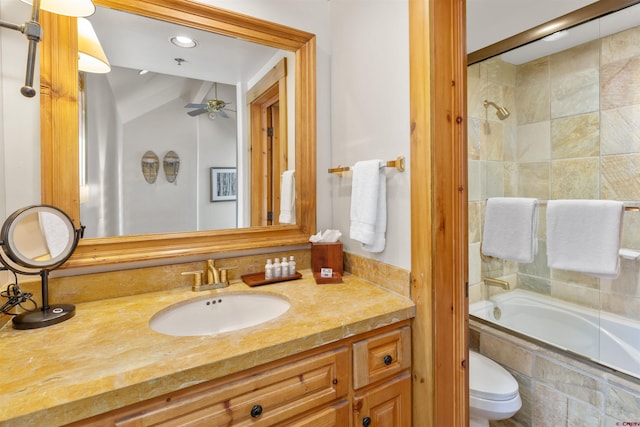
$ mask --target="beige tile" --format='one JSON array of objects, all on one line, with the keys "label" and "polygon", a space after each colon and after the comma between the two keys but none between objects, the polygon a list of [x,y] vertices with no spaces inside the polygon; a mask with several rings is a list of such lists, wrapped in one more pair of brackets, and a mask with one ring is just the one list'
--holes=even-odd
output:
[{"label": "beige tile", "polygon": [[500,197],[504,195],[504,166],[503,162],[493,161],[487,161],[486,164],[486,170],[487,174],[486,179],[486,197]]},{"label": "beige tile", "polygon": [[522,163],[548,161],[550,158],[550,138],[551,134],[550,129],[550,122],[548,120],[517,126],[517,160]]},{"label": "beige tile", "polygon": [[468,121],[467,132],[467,158],[470,160],[480,160],[480,155],[481,141],[484,139],[482,134],[484,131],[484,120],[470,117]]},{"label": "beige tile", "polygon": [[514,197],[518,196],[518,164],[511,162],[503,162],[504,170],[504,196],[509,197]]},{"label": "beige tile", "polygon": [[532,163],[520,164],[518,170],[519,174],[518,179],[518,196],[523,197],[533,197],[544,200],[549,200],[549,189],[550,177],[549,164],[545,162],[541,163]]},{"label": "beige tile", "polygon": [[503,85],[515,86],[516,82],[516,66],[504,61],[499,57],[495,57],[484,61],[487,68],[487,77],[490,82],[496,82]]},{"label": "beige tile", "polygon": [[469,256],[468,269],[468,281],[469,285],[480,283],[482,281],[481,272],[480,241],[475,243],[470,243],[468,251]]},{"label": "beige tile", "polygon": [[598,69],[586,69],[577,71],[571,74],[564,74],[551,79],[550,109],[551,113],[551,118],[556,118],[598,111],[599,103],[599,73]]},{"label": "beige tile", "polygon": [[583,158],[563,160],[553,160],[551,163],[551,199],[599,199],[598,185],[599,181],[598,173],[599,169],[598,165],[599,161],[597,157],[590,157],[588,158]]},{"label": "beige tile", "polygon": [[483,216],[482,213],[485,205],[484,201],[477,201],[468,203],[469,208],[468,211],[468,243],[480,242],[481,238],[481,233]]},{"label": "beige tile", "polygon": [[568,158],[598,156],[600,143],[599,133],[599,113],[584,114],[551,120],[551,158],[556,159],[564,159]]},{"label": "beige tile", "polygon": [[596,309],[600,309],[600,291],[574,283],[569,283],[561,281],[553,280],[551,282],[551,296],[555,298],[585,307]]},{"label": "beige tile", "polygon": [[533,370],[533,355],[528,351],[507,341],[501,339],[488,334],[482,336],[480,346],[480,352],[495,361],[520,373],[531,377]]},{"label": "beige tile", "polygon": [[568,408],[569,402],[567,397],[553,389],[537,382],[534,385],[534,407],[532,415],[532,426],[567,426]]},{"label": "beige tile", "polygon": [[597,70],[600,65],[600,40],[585,43],[549,56],[549,68],[550,78],[553,85],[553,80],[562,77],[567,76],[571,77],[584,70]]},{"label": "beige tile", "polygon": [[605,37],[601,39],[601,57],[602,65],[636,56],[640,56],[640,27],[637,27],[627,30]]},{"label": "beige tile", "polygon": [[640,230],[640,217],[639,212],[627,211],[624,216],[623,224],[622,243],[622,247],[640,250],[640,232],[637,231]]},{"label": "beige tile", "polygon": [[601,310],[620,315],[632,320],[640,321],[640,297],[631,297],[618,294],[610,294],[604,293],[601,297],[602,301]]},{"label": "beige tile", "polygon": [[607,391],[606,396],[605,413],[621,420],[632,421],[640,420],[640,395],[631,393],[624,389],[611,384]]},{"label": "beige tile", "polygon": [[605,386],[602,382],[571,367],[561,364],[557,361],[545,357],[535,356],[534,378],[546,386],[596,407],[601,407],[604,401],[604,392]]},{"label": "beige tile", "polygon": [[468,201],[481,201],[485,199],[485,171],[486,169],[484,164],[485,162],[474,160],[470,160],[468,163]]},{"label": "beige tile", "polygon": [[517,114],[517,122],[519,125],[549,120],[550,116],[550,99],[549,84],[542,83],[537,85],[521,86],[517,86],[515,90],[516,94],[516,99],[515,103]]},{"label": "beige tile", "polygon": [[640,200],[640,154],[624,154],[626,155],[604,156],[601,159],[602,174],[601,181],[602,186],[600,198],[604,199],[623,200],[627,201]]},{"label": "beige tile", "polygon": [[544,57],[518,66],[516,71],[517,81],[517,86],[537,86],[541,84],[548,85],[549,79],[549,57]]},{"label": "beige tile", "polygon": [[601,118],[600,129],[601,139],[600,146],[602,155],[622,154],[640,152],[640,105],[629,106],[600,111]]},{"label": "beige tile", "polygon": [[600,87],[600,109],[605,110],[636,104],[640,104],[640,56],[607,64],[601,66]]},{"label": "beige tile", "polygon": [[551,269],[551,279],[555,282],[559,282],[570,283],[579,285],[583,287],[594,289],[598,289],[600,284],[600,279],[596,277],[577,272],[561,270]]},{"label": "beige tile", "polygon": [[503,160],[503,152],[504,128],[503,123],[489,120],[488,123],[488,127],[483,127],[483,132],[484,140],[481,145],[480,150],[480,156],[482,160]]}]

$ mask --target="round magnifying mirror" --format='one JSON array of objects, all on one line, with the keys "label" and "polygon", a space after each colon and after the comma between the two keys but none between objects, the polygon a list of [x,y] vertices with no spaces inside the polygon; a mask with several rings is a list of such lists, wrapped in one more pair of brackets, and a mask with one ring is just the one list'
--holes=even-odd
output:
[{"label": "round magnifying mirror", "polygon": [[[46,205],[37,205],[18,210],[8,217],[1,229],[2,247],[7,257],[16,264],[27,269],[50,270],[59,266],[69,258],[77,245],[77,233],[70,218],[62,211],[54,207]],[[18,271],[29,275],[29,270],[22,270]]]},{"label": "round magnifying mirror", "polygon": [[48,298],[48,277],[49,271],[61,266],[72,254],[77,246],[80,235],[80,229],[75,229],[72,221],[69,216],[59,209],[48,205],[37,205],[20,209],[9,216],[4,223],[0,232],[0,246],[2,250],[0,254],[0,260],[8,270],[24,274],[40,274],[42,281],[42,307],[38,310],[19,314],[13,318],[14,329],[31,329],[43,327],[59,323],[74,316],[75,312],[75,306],[69,304],[49,305]]}]

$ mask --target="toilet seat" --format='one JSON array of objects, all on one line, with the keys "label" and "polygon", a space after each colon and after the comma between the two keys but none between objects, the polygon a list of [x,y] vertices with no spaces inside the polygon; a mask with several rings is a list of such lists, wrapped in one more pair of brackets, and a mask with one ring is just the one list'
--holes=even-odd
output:
[{"label": "toilet seat", "polygon": [[470,396],[485,400],[496,401],[507,401],[512,400],[518,396],[518,383],[504,368],[492,360],[476,352],[469,351],[469,386]]}]

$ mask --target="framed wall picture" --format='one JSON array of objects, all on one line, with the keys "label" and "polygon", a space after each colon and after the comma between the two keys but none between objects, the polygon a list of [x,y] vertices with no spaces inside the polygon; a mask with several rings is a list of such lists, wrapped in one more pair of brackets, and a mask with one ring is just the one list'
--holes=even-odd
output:
[{"label": "framed wall picture", "polygon": [[210,167],[211,175],[210,177],[211,181],[211,202],[228,201],[235,201],[237,198],[237,169],[235,168]]}]

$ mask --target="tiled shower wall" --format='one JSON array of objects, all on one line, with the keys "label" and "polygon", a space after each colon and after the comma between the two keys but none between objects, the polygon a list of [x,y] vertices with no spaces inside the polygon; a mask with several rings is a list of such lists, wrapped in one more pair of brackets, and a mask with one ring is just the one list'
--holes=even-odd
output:
[{"label": "tiled shower wall", "polygon": [[[640,320],[640,261],[621,260],[621,275],[615,280],[602,280],[577,273],[548,269],[546,265],[545,208],[541,207],[538,232],[539,252],[532,264],[521,264],[480,258],[480,245],[484,210],[488,196],[535,197],[543,201],[554,199],[611,199],[624,201],[629,205],[640,205],[640,26],[632,29],[517,66],[504,62],[498,56],[468,68],[469,155],[469,228],[470,280],[472,301],[483,297],[482,276],[502,277],[516,286],[576,303]],[[625,212],[622,247],[640,250],[640,212]],[[482,107],[485,98],[509,109],[511,116],[502,122],[495,114],[495,109]]]},{"label": "tiled shower wall", "polygon": [[[546,265],[546,238],[545,209],[541,207],[538,232],[539,252],[532,264],[522,264],[480,257],[480,246],[486,199],[490,197],[535,197],[543,201],[554,199],[615,199],[640,207],[640,31],[639,27],[518,66],[493,58],[468,67],[469,263],[470,302],[486,298],[488,293],[503,292],[496,288],[484,289],[482,277],[499,277],[518,287],[640,320],[640,261],[621,260],[621,275],[615,280],[602,280],[577,273],[548,269]],[[504,365],[519,382],[524,407],[511,420],[493,422],[491,426],[548,426],[552,425],[611,426],[640,422],[640,383],[635,379],[616,374],[557,351],[540,347],[489,326],[471,321],[471,347]],[[640,212],[625,212],[622,247],[640,250]],[[512,116],[502,121],[498,119],[493,108],[485,109],[482,101],[486,99],[510,110]]]}]

